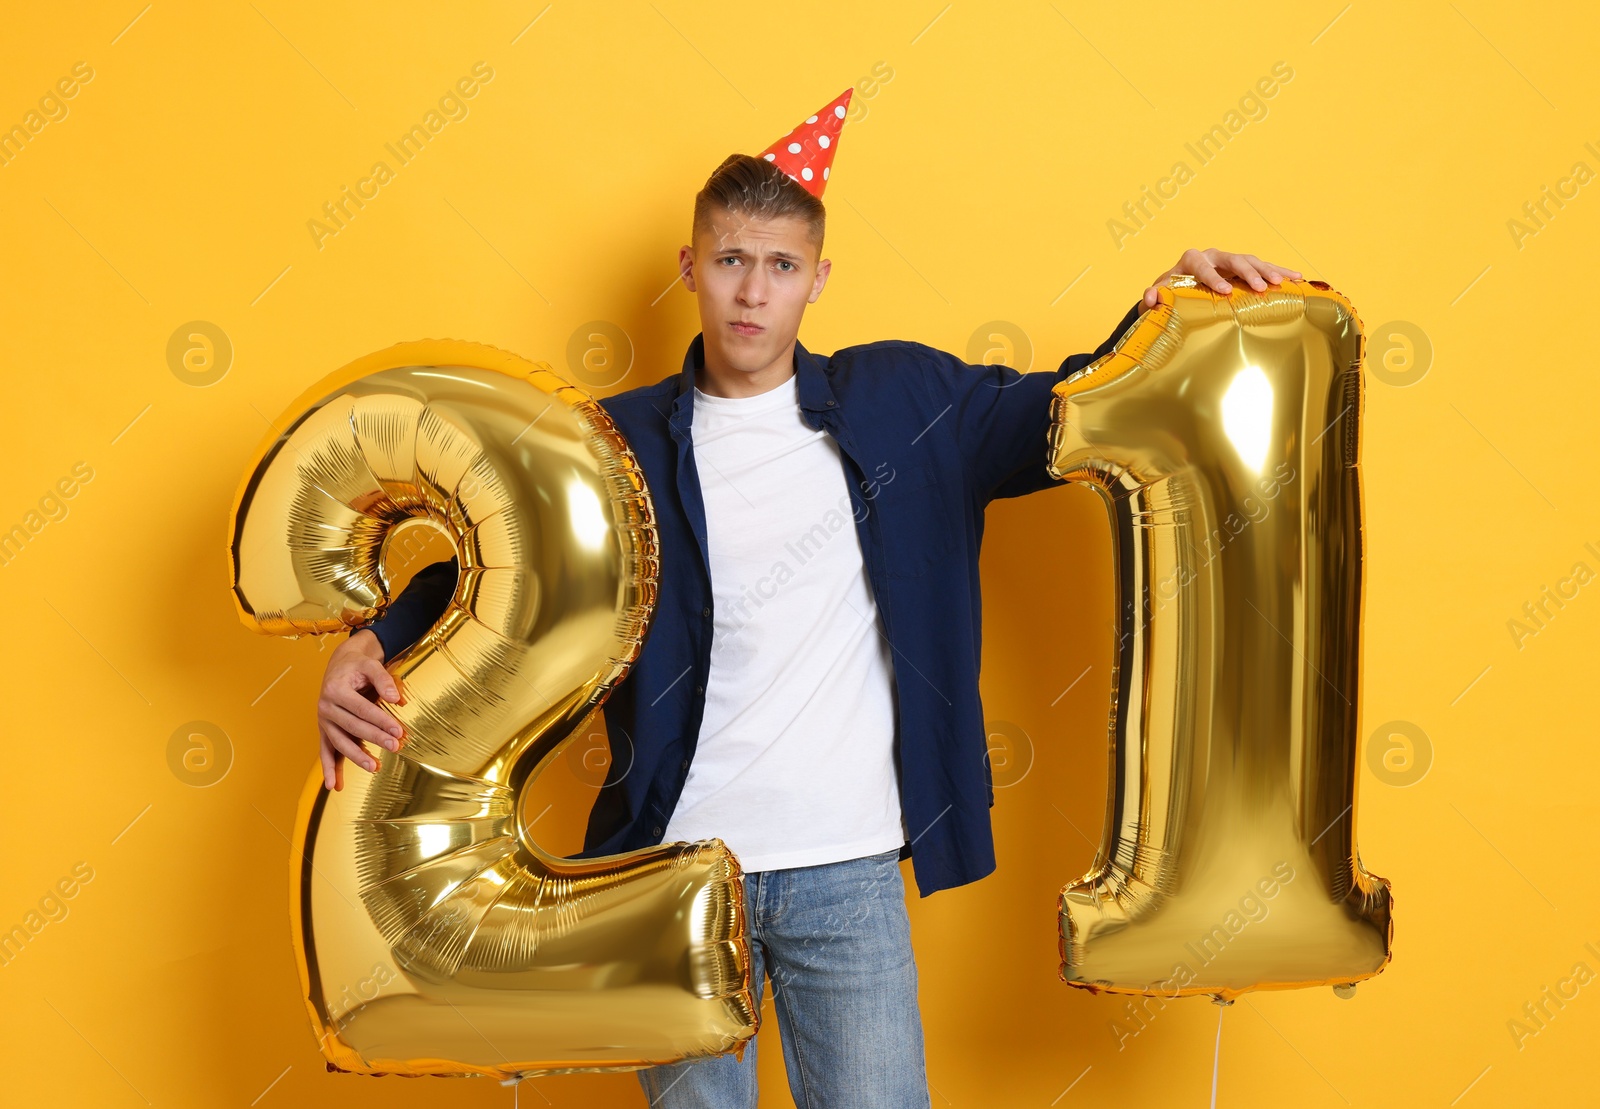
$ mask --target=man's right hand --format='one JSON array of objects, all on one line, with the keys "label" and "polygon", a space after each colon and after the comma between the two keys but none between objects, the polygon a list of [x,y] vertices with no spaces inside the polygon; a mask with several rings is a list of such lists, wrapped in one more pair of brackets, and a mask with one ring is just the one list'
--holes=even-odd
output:
[{"label": "man's right hand", "polygon": [[374,633],[363,628],[337,647],[328,663],[318,701],[317,717],[320,737],[320,756],[326,789],[343,789],[344,760],[348,758],[371,773],[380,765],[364,744],[370,742],[396,752],[405,739],[402,724],[378,705],[377,700],[404,705],[405,701],[399,682],[383,665],[383,647]]}]

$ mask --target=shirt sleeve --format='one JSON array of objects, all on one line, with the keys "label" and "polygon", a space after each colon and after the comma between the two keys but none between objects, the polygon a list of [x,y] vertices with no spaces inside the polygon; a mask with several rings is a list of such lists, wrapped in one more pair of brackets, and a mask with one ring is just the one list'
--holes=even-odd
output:
[{"label": "shirt sleeve", "polygon": [[376,620],[352,631],[371,630],[382,645],[385,662],[418,641],[441,618],[454,594],[459,565],[456,558],[443,562],[435,563],[417,572],[404,590],[390,603]]},{"label": "shirt sleeve", "polygon": [[1023,373],[1002,364],[977,366],[965,363],[953,355],[935,351],[951,392],[955,433],[974,494],[985,504],[994,499],[1021,495],[1064,484],[1048,473],[1047,460],[1052,391],[1056,384],[1112,351],[1123,334],[1140,319],[1140,302],[1135,303],[1102,344],[1091,352],[1070,355],[1057,370]]}]

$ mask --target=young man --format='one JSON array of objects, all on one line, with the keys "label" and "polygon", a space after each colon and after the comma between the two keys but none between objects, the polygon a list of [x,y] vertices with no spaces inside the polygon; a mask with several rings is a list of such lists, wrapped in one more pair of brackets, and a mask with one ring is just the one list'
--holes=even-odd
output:
[{"label": "young man", "polygon": [[[995,867],[988,811],[993,799],[978,683],[981,621],[978,560],[986,504],[1058,485],[1045,468],[1051,386],[1104,354],[1154,301],[1164,273],[1094,352],[1070,356],[1057,371],[1023,374],[1002,365],[975,366],[918,343],[884,340],[817,356],[796,340],[805,307],[822,295],[832,264],[821,257],[824,191],[850,91],[757,157],[729,156],[696,197],[691,244],[680,249],[681,280],[696,297],[702,326],[677,375],[600,401],[635,450],[657,509],[663,575],[653,624],[634,666],[604,707],[614,758],[589,822],[584,856],[635,850],[657,842],[721,837],[742,861],[756,997],[769,975],[792,1093],[798,1106],[928,1107],[917,985],[899,862],[909,856],[921,895],[981,879]],[[399,749],[372,697],[399,695],[382,663],[430,629],[454,594],[454,562],[426,568],[375,624],[352,635],[330,661],[319,712],[327,785],[340,785],[343,757],[373,769],[364,740]],[[652,1106],[755,1107],[756,1043],[737,1061],[731,1054],[638,1072]],[[1259,290],[1297,272],[1239,255],[1191,251],[1168,273],[1191,272],[1225,293],[1229,273]]]}]

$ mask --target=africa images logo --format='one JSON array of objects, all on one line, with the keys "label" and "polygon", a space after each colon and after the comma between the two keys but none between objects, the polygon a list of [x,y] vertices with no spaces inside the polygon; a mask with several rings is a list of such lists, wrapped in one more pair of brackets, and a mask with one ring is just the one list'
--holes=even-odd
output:
[{"label": "africa images logo", "polygon": [[483,85],[493,80],[496,71],[486,62],[480,61],[437,100],[437,109],[429,109],[422,118],[393,141],[383,145],[396,164],[381,159],[373,164],[367,176],[358,179],[353,187],[344,185],[335,199],[323,204],[323,218],[308,219],[306,226],[317,248],[324,249],[327,241],[344,229],[365,206],[365,202],[375,199],[382,188],[397,179],[398,169],[411,164],[450,123],[463,121],[470,112],[466,102],[477,96]]}]

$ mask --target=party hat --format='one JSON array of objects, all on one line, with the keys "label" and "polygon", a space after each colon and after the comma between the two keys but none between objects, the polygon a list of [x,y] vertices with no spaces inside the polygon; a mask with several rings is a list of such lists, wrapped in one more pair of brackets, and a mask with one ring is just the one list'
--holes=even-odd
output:
[{"label": "party hat", "polygon": [[763,152],[761,156],[775,165],[814,196],[821,197],[826,184],[853,91],[851,86],[816,114],[811,116]]}]

